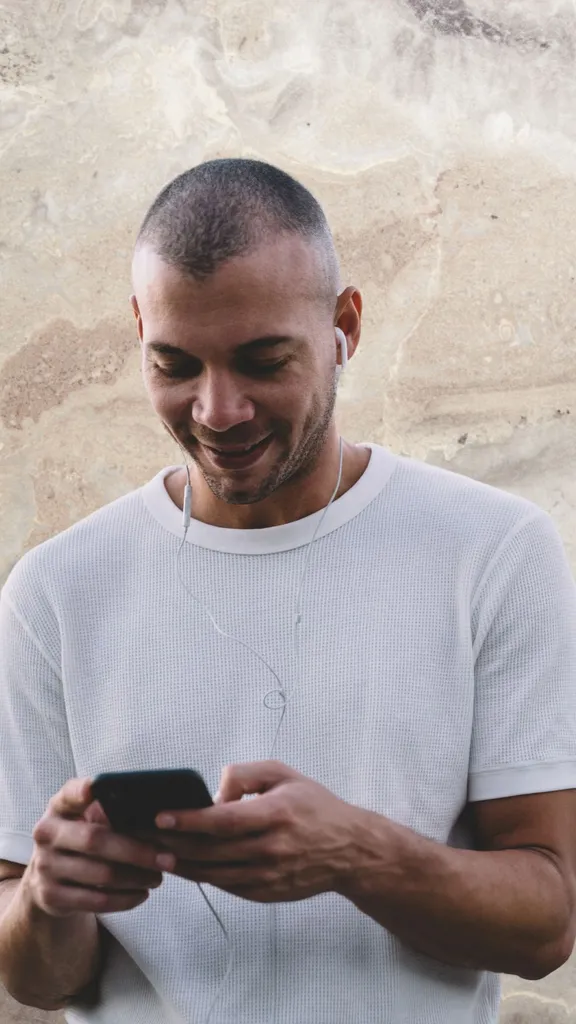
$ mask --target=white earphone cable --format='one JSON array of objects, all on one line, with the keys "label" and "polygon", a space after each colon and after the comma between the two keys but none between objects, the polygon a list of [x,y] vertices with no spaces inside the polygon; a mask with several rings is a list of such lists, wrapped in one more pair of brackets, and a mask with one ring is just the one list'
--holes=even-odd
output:
[{"label": "white earphone cable", "polygon": [[325,507],[317,523],[312,537],[307,546],[304,566],[300,578],[295,601],[295,613],[293,621],[295,659],[296,663],[295,668],[296,683],[288,693],[281,685],[279,691],[283,697],[282,710],[269,757],[272,760],[278,738],[286,713],[288,701],[292,699],[301,680],[300,635],[300,626],[302,619],[302,609],[301,604],[304,585],[310,564],[315,542],[330,508],[337,496],[341,485],[343,466],[343,455],[344,451],[342,438],[340,438],[339,451],[339,464],[336,484],[328,503]]},{"label": "white earphone cable", "polygon": [[[180,556],[185,544],[191,520],[191,510],[192,492],[189,465],[185,464],[187,479],[184,495],[183,508],[183,521],[184,533],[176,557],[177,575],[184,589],[200,607],[217,633],[225,639],[238,644],[255,656],[271,674],[277,685],[277,694],[282,700],[280,707],[281,713],[269,757],[273,757],[280,731],[285,718],[288,701],[292,699],[300,679],[301,658],[300,635],[299,629],[302,617],[301,603],[305,580],[310,566],[313,547],[330,508],[336,498],[340,488],[342,479],[344,446],[340,437],[339,450],[339,464],[336,484],[329,501],[318,520],[313,534],[307,545],[304,564],[296,592],[294,621],[293,619],[296,679],[296,683],[288,694],[275,670],[258,651],[239,637],[224,630],[215,619],[207,605],[191,590],[182,575],[180,567]],[[223,933],[229,947],[229,960],[227,968],[205,1020],[205,1024],[209,1024],[215,1007],[220,999],[233,967],[234,953],[231,937],[220,917],[206,893],[201,883],[196,883],[201,894]],[[264,697],[264,701],[275,692],[270,690]],[[274,912],[272,927],[274,932]]]}]

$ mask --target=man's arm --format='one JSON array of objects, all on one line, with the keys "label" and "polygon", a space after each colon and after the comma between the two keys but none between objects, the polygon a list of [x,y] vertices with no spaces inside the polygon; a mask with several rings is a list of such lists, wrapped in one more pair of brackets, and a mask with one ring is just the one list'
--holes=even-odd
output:
[{"label": "man's arm", "polygon": [[[175,873],[190,880],[207,883],[241,897],[260,902],[290,902],[330,891],[339,893],[410,947],[448,965],[539,978],[558,968],[570,956],[576,932],[576,791],[562,791],[509,798],[468,805],[476,834],[474,850],[456,849],[435,842],[378,814],[345,802],[322,786],[278,761],[229,766],[221,779],[219,801],[211,809],[162,813],[155,821],[164,832],[163,844],[178,858]],[[259,800],[241,800],[245,794],[261,793]]]},{"label": "man's arm", "polygon": [[44,913],[32,903],[29,895],[24,867],[20,879],[17,865],[0,862],[0,981],[12,997],[22,1004],[50,1011],[64,1008],[86,991],[98,976],[101,956],[99,932],[95,915],[81,913],[73,917],[59,918]]},{"label": "man's arm", "polygon": [[[49,1010],[63,1008],[70,1004],[93,1002],[97,997],[98,982],[103,966],[103,930],[99,929],[97,915],[131,910],[145,902],[151,889],[159,886],[163,879],[162,870],[174,868],[174,857],[160,854],[157,847],[113,832],[100,806],[92,800],[90,779],[70,779],[52,799],[33,832],[34,846],[32,856],[20,880],[3,882],[7,890],[4,897],[0,889],[0,981],[18,1002]],[[7,864],[5,874],[19,872],[19,866]]]},{"label": "man's arm", "polygon": [[507,798],[468,805],[479,852],[442,846],[371,812],[361,811],[356,820],[354,853],[337,891],[415,950],[454,966],[514,974],[529,979],[542,978],[562,965],[571,954],[576,935],[576,791],[563,791]]}]

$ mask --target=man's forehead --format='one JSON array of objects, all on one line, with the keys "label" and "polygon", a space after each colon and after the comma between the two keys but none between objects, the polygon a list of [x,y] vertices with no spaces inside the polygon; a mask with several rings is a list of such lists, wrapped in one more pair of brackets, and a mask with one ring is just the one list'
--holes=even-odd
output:
[{"label": "man's forehead", "polygon": [[167,264],[151,245],[139,246],[134,255],[132,270],[134,289],[138,300],[154,305],[166,302],[177,305],[214,300],[241,300],[248,292],[261,294],[263,298],[290,294],[294,299],[298,294],[312,299],[324,291],[322,261],[316,247],[297,235],[282,235],[244,254],[228,260],[204,280],[198,280],[177,267]]},{"label": "man's forehead", "polygon": [[141,298],[146,297],[153,298],[155,293],[167,289],[176,289],[182,286],[182,274],[174,267],[166,263],[151,246],[145,245],[137,247],[132,262],[132,280],[137,297]]}]

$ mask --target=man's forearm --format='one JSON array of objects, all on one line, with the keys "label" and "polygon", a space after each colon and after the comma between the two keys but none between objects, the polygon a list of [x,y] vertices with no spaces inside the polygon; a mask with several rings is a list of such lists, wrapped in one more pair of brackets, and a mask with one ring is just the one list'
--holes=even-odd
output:
[{"label": "man's forearm", "polygon": [[416,950],[450,965],[519,975],[528,978],[542,977],[557,968],[570,954],[573,941],[572,924],[574,909],[560,870],[545,853],[529,849],[479,852],[450,848],[427,839],[374,813],[361,811],[357,825],[354,865],[337,890],[373,919]]},{"label": "man's forearm", "polygon": [[63,1008],[88,987],[98,975],[101,956],[100,939],[97,921],[94,915],[84,914],[63,918],[51,917],[33,906],[26,891],[26,875],[21,879],[0,883],[0,981],[11,995],[20,1003],[46,1010],[55,1010]]}]

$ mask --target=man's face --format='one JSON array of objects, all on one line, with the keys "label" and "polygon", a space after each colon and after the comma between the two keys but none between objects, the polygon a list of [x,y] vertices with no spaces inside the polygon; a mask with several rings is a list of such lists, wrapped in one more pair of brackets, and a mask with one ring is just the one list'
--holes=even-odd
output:
[{"label": "man's face", "polygon": [[334,331],[334,313],[322,289],[322,268],[318,252],[298,236],[284,236],[242,257],[229,261],[202,283],[166,264],[148,248],[139,251],[134,262],[134,306],[142,342],[143,374],[152,405],[160,419],[193,459],[214,495],[227,503],[248,504],[264,500],[286,481],[311,469],[325,441],[331,424],[335,398],[336,346]]}]

